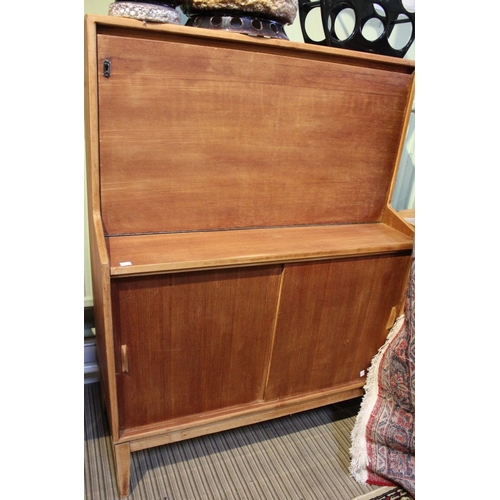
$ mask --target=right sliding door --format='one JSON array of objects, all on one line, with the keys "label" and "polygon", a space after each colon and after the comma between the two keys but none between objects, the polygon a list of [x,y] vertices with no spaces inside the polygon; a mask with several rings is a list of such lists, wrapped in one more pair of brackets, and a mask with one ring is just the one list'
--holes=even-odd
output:
[{"label": "right sliding door", "polygon": [[290,264],[285,266],[270,370],[265,399],[269,400],[310,393],[361,380],[373,357],[385,340],[390,326],[391,313],[394,307],[399,308],[402,302],[406,285],[411,256],[410,251],[403,254],[350,258],[318,262]]}]

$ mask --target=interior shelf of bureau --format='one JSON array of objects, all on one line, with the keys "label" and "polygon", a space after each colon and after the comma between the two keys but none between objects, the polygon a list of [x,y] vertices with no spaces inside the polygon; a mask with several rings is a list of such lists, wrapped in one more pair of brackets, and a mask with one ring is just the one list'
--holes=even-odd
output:
[{"label": "interior shelf of bureau", "polygon": [[396,252],[411,249],[413,245],[413,239],[382,223],[329,225],[212,231],[116,236],[106,238],[109,255],[111,276],[125,276],[163,272],[176,272],[190,270],[203,269],[332,258]]}]

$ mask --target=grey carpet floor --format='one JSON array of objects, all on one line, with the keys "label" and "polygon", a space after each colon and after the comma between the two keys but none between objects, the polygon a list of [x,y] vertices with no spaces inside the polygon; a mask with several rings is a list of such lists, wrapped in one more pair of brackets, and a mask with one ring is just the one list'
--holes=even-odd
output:
[{"label": "grey carpet floor", "polygon": [[[360,404],[360,398],[257,424],[132,453],[129,500],[348,500],[376,489],[372,486],[357,483],[349,474],[349,462],[350,435]],[[112,450],[107,417],[101,405],[100,383],[85,384],[85,436],[84,483],[85,500],[114,500],[120,498],[116,490]]]}]

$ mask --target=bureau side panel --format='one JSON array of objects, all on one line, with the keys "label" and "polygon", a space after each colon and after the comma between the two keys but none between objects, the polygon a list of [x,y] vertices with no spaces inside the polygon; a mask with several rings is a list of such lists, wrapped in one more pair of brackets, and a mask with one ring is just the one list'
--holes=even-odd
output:
[{"label": "bureau side panel", "polygon": [[281,271],[281,265],[263,268],[238,269],[170,275],[115,279],[112,283],[112,292],[115,330],[117,337],[116,360],[120,368],[117,378],[120,413],[120,428],[124,430],[256,401],[262,400],[271,344]]},{"label": "bureau side panel", "polygon": [[399,308],[403,300],[411,257],[410,252],[399,255],[354,258],[316,263],[292,264],[285,267],[275,340],[266,399],[272,399],[307,393],[361,380],[373,357],[386,338],[394,307]]}]

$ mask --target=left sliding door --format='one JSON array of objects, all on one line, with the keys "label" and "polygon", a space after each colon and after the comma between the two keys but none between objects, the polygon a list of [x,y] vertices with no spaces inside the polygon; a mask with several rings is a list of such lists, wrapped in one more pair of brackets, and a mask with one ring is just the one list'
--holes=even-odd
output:
[{"label": "left sliding door", "polygon": [[216,270],[152,276],[120,278],[112,280],[112,296],[120,430],[125,430],[262,400],[269,361],[281,270],[281,265],[238,269]]}]

